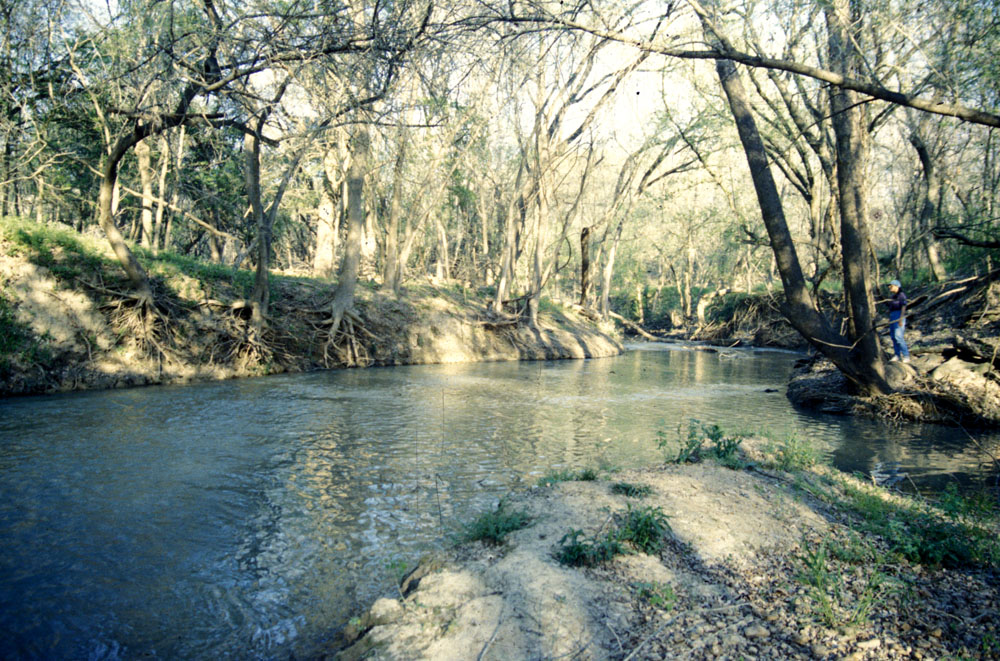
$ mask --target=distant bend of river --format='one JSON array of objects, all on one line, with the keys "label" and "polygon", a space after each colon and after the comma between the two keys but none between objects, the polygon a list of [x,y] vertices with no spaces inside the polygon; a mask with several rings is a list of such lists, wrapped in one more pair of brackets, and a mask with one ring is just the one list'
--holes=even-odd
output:
[{"label": "distant bend of river", "polygon": [[[434,365],[323,372],[184,386],[83,393],[0,400],[0,658],[284,658],[316,655],[362,606],[390,590],[395,575],[426,552],[448,544],[450,534],[512,490],[531,485],[553,469],[644,467],[664,460],[655,443],[657,432],[683,433],[692,418],[731,432],[764,431],[780,438],[794,433],[811,441],[822,455],[844,470],[907,478],[921,489],[937,489],[950,480],[974,482],[985,457],[961,430],[922,425],[896,425],[795,411],[783,394],[795,353],[733,349],[710,353],[672,345],[633,345],[620,357],[582,361]],[[1000,435],[977,436],[977,441],[997,453]]]}]

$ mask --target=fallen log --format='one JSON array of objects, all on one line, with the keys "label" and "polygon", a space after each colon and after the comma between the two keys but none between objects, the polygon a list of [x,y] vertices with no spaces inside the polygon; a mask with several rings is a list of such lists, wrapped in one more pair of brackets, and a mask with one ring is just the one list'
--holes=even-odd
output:
[{"label": "fallen log", "polygon": [[976,362],[987,362],[992,363],[994,367],[1000,367],[1000,363],[998,363],[998,350],[1000,350],[1000,342],[983,338],[979,338],[974,336],[965,336],[956,334],[953,341],[954,346],[960,351],[970,355]]},{"label": "fallen log", "polygon": [[633,322],[616,313],[609,311],[609,316],[614,319],[633,330],[645,339],[655,342],[666,342],[669,340],[652,335]]}]

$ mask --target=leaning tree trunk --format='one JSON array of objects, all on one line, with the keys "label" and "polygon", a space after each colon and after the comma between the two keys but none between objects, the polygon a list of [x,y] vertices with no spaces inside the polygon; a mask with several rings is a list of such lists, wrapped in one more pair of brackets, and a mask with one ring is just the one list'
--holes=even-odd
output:
[{"label": "leaning tree trunk", "polygon": [[[864,166],[866,161],[865,130],[857,92],[835,87],[830,90],[832,118],[836,140],[838,195],[841,223],[841,245],[844,286],[850,318],[851,355],[855,365],[865,377],[862,388],[871,393],[886,391],[882,358],[874,321],[874,302],[869,282],[866,189]],[[854,40],[847,27],[851,22],[849,0],[836,0],[825,6],[831,63],[846,77],[851,77],[857,57]]]},{"label": "leaning tree trunk", "polygon": [[909,137],[910,143],[915,148],[922,166],[924,177],[923,201],[920,208],[919,219],[919,228],[924,235],[922,240],[926,254],[933,276],[937,282],[943,282],[947,277],[947,273],[940,259],[938,244],[931,231],[940,207],[941,193],[941,178],[928,149],[918,130],[914,128]]},{"label": "leaning tree trunk", "polygon": [[[717,60],[716,68],[746,156],[763,220],[768,234],[786,298],[782,311],[792,325],[811,345],[830,359],[846,377],[864,391],[891,391],[880,371],[872,370],[870,364],[856,363],[853,349],[844,337],[834,330],[828,319],[818,311],[810,294],[784,214],[781,200],[768,164],[766,152],[735,66],[730,60]],[[707,36],[712,32],[706,18],[702,16]]]},{"label": "leaning tree trunk", "polygon": [[127,245],[124,238],[114,222],[113,201],[117,180],[119,164],[129,149],[145,137],[138,130],[119,139],[108,155],[103,168],[98,200],[98,221],[116,256],[122,266],[138,300],[144,304],[152,306],[154,299],[148,276]]}]

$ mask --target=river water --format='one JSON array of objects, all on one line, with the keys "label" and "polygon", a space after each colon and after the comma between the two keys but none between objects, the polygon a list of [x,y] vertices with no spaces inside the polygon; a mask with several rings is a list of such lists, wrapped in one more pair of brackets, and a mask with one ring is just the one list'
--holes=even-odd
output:
[{"label": "river water", "polygon": [[[710,353],[665,345],[635,345],[623,356],[600,360],[415,366],[327,372],[185,386],[82,393],[0,401],[0,658],[283,658],[316,656],[360,606],[391,590],[395,576],[429,550],[446,546],[460,525],[492,506],[508,491],[534,484],[552,469],[631,468],[663,461],[655,442],[657,431],[674,438],[693,418],[731,432],[765,431],[778,438],[797,435],[842,469],[899,478],[921,489],[937,489],[949,481],[976,482],[986,457],[962,431],[931,426],[903,425],[799,413],[782,394],[795,353],[740,350]],[[997,452],[1000,435],[976,435],[976,442]]]}]

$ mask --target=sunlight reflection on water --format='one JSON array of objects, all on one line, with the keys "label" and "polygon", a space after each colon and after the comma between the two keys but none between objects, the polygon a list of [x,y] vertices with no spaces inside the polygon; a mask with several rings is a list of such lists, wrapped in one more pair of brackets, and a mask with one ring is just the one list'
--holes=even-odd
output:
[{"label": "sunlight reflection on water", "polygon": [[[732,350],[725,355],[647,344],[618,358],[584,361],[436,365],[318,373],[209,384],[0,401],[0,628],[11,633],[0,641],[1,657],[206,657],[273,658],[316,654],[358,606],[389,590],[397,568],[448,542],[448,535],[511,490],[533,484],[550,470],[588,467],[625,468],[663,461],[654,441],[657,431],[683,435],[691,418],[735,432],[766,430],[779,439],[792,433],[808,438],[841,468],[892,477],[904,472],[922,488],[933,488],[957,476],[967,480],[983,457],[959,431],[920,425],[891,426],[863,420],[810,415],[794,410],[782,393],[795,353]],[[996,435],[978,439],[996,449]]]}]

